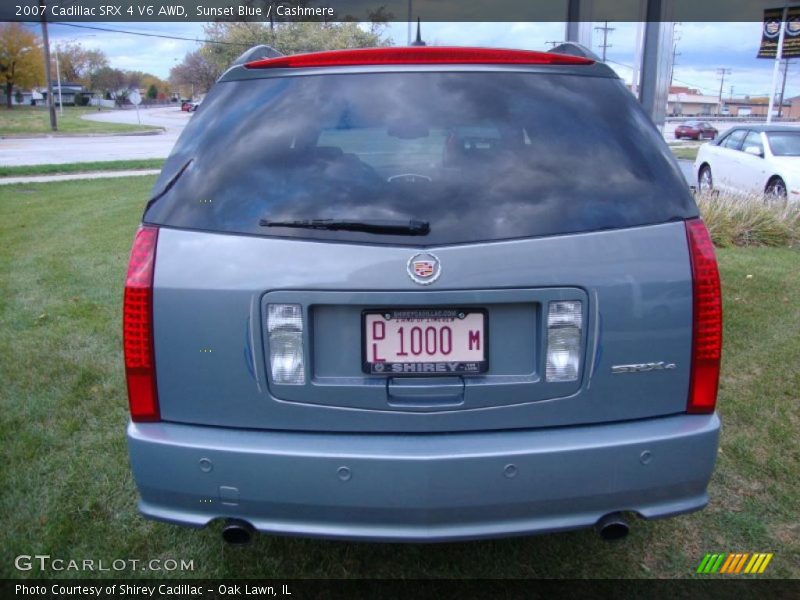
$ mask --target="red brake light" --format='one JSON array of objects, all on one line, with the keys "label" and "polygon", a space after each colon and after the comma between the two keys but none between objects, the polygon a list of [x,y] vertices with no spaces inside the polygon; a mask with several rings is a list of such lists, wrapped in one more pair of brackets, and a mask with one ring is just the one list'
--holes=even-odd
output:
[{"label": "red brake light", "polygon": [[722,304],[720,280],[713,245],[705,225],[701,219],[686,220],[686,228],[691,260],[693,279],[693,322],[691,374],[687,412],[692,413],[711,413],[715,410],[720,369],[722,342]]},{"label": "red brake light", "polygon": [[153,339],[152,308],[152,293],[155,257],[158,233],[158,228],[143,225],[137,230],[130,256],[125,286],[123,312],[123,327],[124,355],[131,420],[139,422],[160,420],[156,384]]},{"label": "red brake light", "polygon": [[327,67],[342,66],[375,65],[429,64],[478,64],[587,65],[593,64],[594,60],[571,55],[534,51],[482,48],[448,47],[390,47],[388,48],[366,48],[318,52],[255,60],[244,65],[249,69],[276,68]]}]

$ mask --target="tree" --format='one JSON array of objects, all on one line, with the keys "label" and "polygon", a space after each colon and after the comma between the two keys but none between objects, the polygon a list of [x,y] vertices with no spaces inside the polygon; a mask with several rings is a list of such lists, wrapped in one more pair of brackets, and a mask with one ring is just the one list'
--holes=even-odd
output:
[{"label": "tree", "polygon": [[250,47],[259,44],[266,44],[285,54],[289,54],[347,48],[374,47],[391,45],[391,39],[384,37],[385,19],[389,14],[378,10],[373,16],[374,20],[366,29],[357,22],[326,23],[322,22],[285,22],[275,23],[273,28],[267,23],[253,22],[213,22],[204,27],[206,38],[226,44],[206,43],[201,47],[200,52],[221,74],[239,55]]},{"label": "tree", "polygon": [[188,85],[194,86],[197,91],[203,92],[207,92],[219,76],[220,72],[212,63],[208,61],[200,51],[195,51],[186,54],[182,62],[171,69],[169,77],[170,82],[175,86]]},{"label": "tree", "polygon": [[63,81],[79,83],[87,87],[91,85],[93,75],[101,69],[109,66],[108,58],[103,51],[83,48],[79,43],[69,42],[57,45],[60,71]]},{"label": "tree", "polygon": [[153,100],[157,99],[158,95],[158,89],[156,85],[155,84],[151,84],[148,89],[146,95],[149,100]]},{"label": "tree", "polygon": [[30,87],[41,83],[43,78],[43,64],[42,49],[38,37],[19,23],[0,23],[0,79],[5,89],[7,108],[12,108],[12,97],[15,86],[22,87]]},{"label": "tree", "polygon": [[143,73],[141,79],[141,87],[150,89],[149,88],[154,85],[157,91],[169,89],[168,83],[161,79],[151,74],[147,73]]},{"label": "tree", "polygon": [[102,92],[104,95],[112,97],[116,95],[118,91],[126,87],[127,80],[124,71],[106,66],[99,69],[91,76],[91,89]]}]

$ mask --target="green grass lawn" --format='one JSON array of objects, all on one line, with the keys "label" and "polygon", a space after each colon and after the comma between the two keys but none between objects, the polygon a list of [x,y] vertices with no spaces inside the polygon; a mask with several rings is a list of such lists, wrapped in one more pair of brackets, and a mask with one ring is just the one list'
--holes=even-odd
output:
[{"label": "green grass lawn", "polygon": [[17,166],[0,166],[0,178],[7,177],[81,173],[96,171],[109,171],[151,169],[162,169],[165,159],[131,159],[129,160],[102,161],[54,164],[31,165]]},{"label": "green grass lawn", "polygon": [[[0,577],[19,576],[13,567],[14,556],[42,554],[65,558],[124,559],[176,558],[194,561],[195,570],[177,576],[226,577],[691,577],[705,552],[763,551],[776,553],[766,573],[774,577],[800,577],[800,525],[797,511],[800,494],[800,275],[798,250],[756,248],[719,250],[725,295],[725,353],[719,407],[724,423],[718,465],[710,487],[711,505],[702,512],[657,522],[634,522],[630,536],[623,542],[607,545],[592,530],[525,538],[440,545],[391,545],[321,541],[260,536],[247,549],[225,547],[218,524],[203,530],[192,530],[144,520],[137,514],[135,488],[129,470],[124,432],[128,416],[122,365],[120,316],[123,280],[130,243],[154,178],[129,178],[0,187],[0,433]],[[157,577],[158,572],[140,572],[136,577]],[[59,575],[77,577],[81,573],[66,570]]]},{"label": "green grass lawn", "polygon": [[684,147],[680,146],[670,145],[670,149],[673,153],[678,159],[695,160],[700,146],[690,147]]},{"label": "green grass lawn", "polygon": [[[134,124],[108,123],[92,121],[80,118],[82,115],[97,113],[97,107],[81,107],[65,106],[63,116],[56,110],[58,129],[59,134],[125,133],[146,131],[160,129],[156,127]],[[45,107],[16,106],[10,110],[4,106],[0,108],[0,135],[52,134],[49,118],[49,110]]]}]

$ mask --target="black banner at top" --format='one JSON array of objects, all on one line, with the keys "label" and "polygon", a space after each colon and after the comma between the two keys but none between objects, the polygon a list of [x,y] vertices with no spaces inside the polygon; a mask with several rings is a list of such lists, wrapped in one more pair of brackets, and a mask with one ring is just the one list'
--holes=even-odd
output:
[{"label": "black banner at top", "polygon": [[37,21],[41,20],[69,22],[182,21],[327,21],[406,21],[420,19],[424,22],[567,22],[567,14],[578,15],[572,20],[587,21],[635,22],[645,20],[645,14],[650,15],[650,20],[693,22],[719,22],[723,21],[760,22],[765,10],[775,5],[774,0],[589,0],[410,0],[293,0],[1,0],[0,5],[0,21]]},{"label": "black banner at top", "polygon": [[[762,39],[757,58],[775,58],[780,35],[781,21],[783,17],[783,8],[764,10]],[[787,9],[782,54],[782,58],[791,58],[800,57],[800,6]]]}]

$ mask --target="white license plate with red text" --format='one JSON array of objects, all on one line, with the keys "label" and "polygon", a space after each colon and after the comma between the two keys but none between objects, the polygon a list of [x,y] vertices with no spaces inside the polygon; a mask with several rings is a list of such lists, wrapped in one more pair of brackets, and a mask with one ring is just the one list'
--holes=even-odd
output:
[{"label": "white license plate with red text", "polygon": [[436,375],[480,373],[486,371],[488,366],[486,311],[481,309],[394,309],[365,311],[362,318],[363,336],[363,371],[372,374],[399,375]]}]

